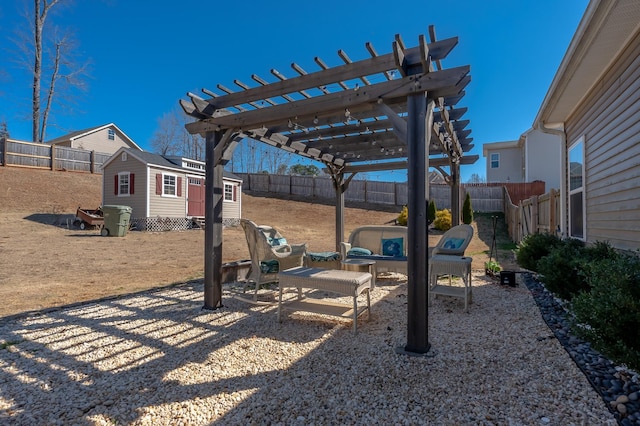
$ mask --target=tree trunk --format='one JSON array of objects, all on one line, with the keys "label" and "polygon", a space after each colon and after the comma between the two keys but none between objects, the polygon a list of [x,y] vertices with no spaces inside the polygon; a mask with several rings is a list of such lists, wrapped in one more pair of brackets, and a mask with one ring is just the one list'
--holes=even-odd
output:
[{"label": "tree trunk", "polygon": [[42,68],[42,28],[46,14],[46,7],[42,14],[42,18],[40,15],[40,0],[34,0],[35,9],[34,12],[34,47],[35,51],[33,79],[32,110],[32,136],[33,142],[39,142],[40,116],[40,92]]},{"label": "tree trunk", "polygon": [[40,128],[40,137],[39,141],[42,142],[45,140],[45,135],[48,118],[52,103],[55,91],[55,84],[58,77],[59,71],[61,51],[61,44],[64,42],[56,43],[56,47],[53,71],[52,73],[50,85],[48,92],[47,100],[44,112],[42,116],[42,124]]},{"label": "tree trunk", "polygon": [[44,125],[41,121],[41,101],[40,94],[41,90],[42,68],[43,34],[43,30],[47,15],[50,9],[57,4],[59,0],[34,0],[34,59],[33,82],[32,111],[32,134],[33,142],[43,142],[42,136],[45,132]]}]

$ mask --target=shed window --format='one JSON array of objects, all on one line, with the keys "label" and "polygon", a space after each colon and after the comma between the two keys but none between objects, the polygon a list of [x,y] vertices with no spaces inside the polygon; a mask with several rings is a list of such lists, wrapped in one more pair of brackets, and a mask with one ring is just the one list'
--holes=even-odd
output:
[{"label": "shed window", "polygon": [[169,175],[165,174],[164,176],[163,174],[163,195],[176,196],[177,192],[176,189],[176,176],[174,175]]},{"label": "shed window", "polygon": [[237,186],[230,184],[225,183],[224,186],[224,201],[236,201],[236,197]]},{"label": "shed window", "polygon": [[173,197],[182,197],[182,178],[178,176],[172,174],[156,173],[156,195],[166,196]]},{"label": "shed window", "polygon": [[492,169],[499,168],[500,158],[500,154],[498,153],[494,153],[490,154],[490,166]]},{"label": "shed window", "polygon": [[581,138],[569,148],[568,163],[569,199],[569,233],[571,237],[585,240],[585,217],[586,211],[585,207],[584,186],[585,167],[584,156],[584,138]]},{"label": "shed window", "polygon": [[120,196],[128,196],[134,194],[134,174],[127,172],[122,172],[115,175],[114,184],[114,194]]},{"label": "shed window", "polygon": [[115,131],[112,129],[108,129],[108,139],[111,140],[115,140]]}]

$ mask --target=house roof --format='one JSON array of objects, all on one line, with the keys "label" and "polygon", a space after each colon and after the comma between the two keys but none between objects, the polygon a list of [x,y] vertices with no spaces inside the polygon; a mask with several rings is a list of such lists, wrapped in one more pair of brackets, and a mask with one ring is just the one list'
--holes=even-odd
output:
[{"label": "house roof", "polygon": [[508,149],[513,148],[519,148],[519,140],[514,141],[507,141],[501,142],[487,143],[483,144],[483,157],[487,156],[489,150]]},{"label": "house roof", "polygon": [[640,29],[640,0],[591,0],[545,97],[534,122],[534,127],[539,123],[552,128],[562,128],[562,124],[566,121],[619,55],[631,39]]},{"label": "house roof", "polygon": [[72,141],[93,133],[100,131],[107,128],[113,128],[121,134],[131,147],[135,148],[140,151],[143,150],[130,138],[119,128],[113,123],[109,123],[103,125],[89,128],[69,133],[65,135],[58,137],[47,142],[47,143],[51,144],[55,144],[68,141]]},{"label": "house roof", "polygon": [[[122,147],[115,153],[103,164],[103,168],[110,163],[124,151],[125,151],[130,155],[147,166],[153,166],[186,173],[197,174],[204,174],[204,171],[202,171],[185,168],[178,164],[159,154],[143,151],[139,151]],[[232,173],[223,170],[223,177],[232,180],[237,180],[238,182],[242,182],[242,178]],[[170,157],[174,159],[178,158],[182,159],[184,157]]]}]

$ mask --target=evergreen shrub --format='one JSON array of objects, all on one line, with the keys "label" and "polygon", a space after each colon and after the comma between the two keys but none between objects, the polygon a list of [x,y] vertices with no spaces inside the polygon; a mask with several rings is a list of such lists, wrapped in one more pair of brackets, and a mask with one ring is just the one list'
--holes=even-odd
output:
[{"label": "evergreen shrub", "polygon": [[465,199],[463,203],[462,214],[462,219],[464,224],[471,224],[473,220],[473,212],[471,202],[470,194],[466,193]]},{"label": "evergreen shrub", "polygon": [[434,223],[434,222],[436,218],[437,209],[436,207],[435,200],[431,199],[428,204],[427,213],[427,220],[429,224]]},{"label": "evergreen shrub", "polygon": [[542,233],[528,234],[518,245],[516,249],[516,259],[518,264],[524,268],[533,271],[538,272],[537,262],[543,257],[549,254],[552,249],[561,243],[561,239],[554,234]]},{"label": "evergreen shrub", "polygon": [[[613,253],[609,246],[606,258],[593,261],[586,270],[586,274],[590,289],[575,296],[572,301],[571,308],[574,318],[573,328],[576,333],[592,343],[594,347],[615,362],[625,364],[636,371],[640,370],[640,259],[635,255]],[[601,246],[598,250],[606,249]]]}]

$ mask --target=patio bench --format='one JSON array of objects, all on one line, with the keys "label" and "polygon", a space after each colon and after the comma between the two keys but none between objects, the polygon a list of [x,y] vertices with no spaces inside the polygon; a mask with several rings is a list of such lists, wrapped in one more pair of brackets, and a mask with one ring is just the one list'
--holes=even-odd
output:
[{"label": "patio bench", "polygon": [[351,233],[347,242],[340,242],[341,259],[360,259],[375,260],[376,273],[385,272],[395,272],[407,275],[407,227],[403,226],[381,225],[369,225],[355,228]]}]

